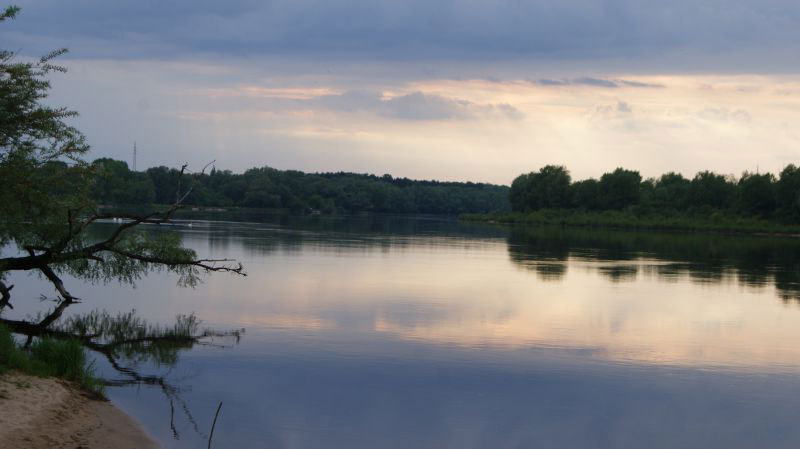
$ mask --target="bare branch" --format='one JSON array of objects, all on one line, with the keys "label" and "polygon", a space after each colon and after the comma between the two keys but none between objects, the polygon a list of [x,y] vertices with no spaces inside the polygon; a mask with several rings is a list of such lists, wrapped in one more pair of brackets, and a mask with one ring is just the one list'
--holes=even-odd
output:
[{"label": "bare branch", "polygon": [[60,318],[66,308],[71,304],[80,301],[80,298],[75,297],[68,292],[64,286],[63,282],[52,270],[48,265],[43,265],[38,268],[51,282],[54,286],[56,290],[61,296],[61,300],[53,311],[38,323],[38,327],[45,328]]},{"label": "bare branch", "polygon": [[10,292],[15,285],[7,286],[4,282],[0,281],[0,311],[2,311],[6,306],[13,310],[13,306],[10,303]]},{"label": "bare branch", "polygon": [[213,164],[217,161],[216,160],[212,160],[205,165],[199,173],[200,174],[204,174],[207,168],[214,165]]},{"label": "bare branch", "polygon": [[[137,254],[115,248],[106,248],[106,250],[138,261],[157,264],[161,264],[169,266],[194,266],[208,271],[221,272],[230,272],[245,276],[247,275],[243,270],[243,265],[232,259],[199,259],[193,260],[165,259]],[[232,263],[236,262],[236,266],[228,265],[213,265],[216,263]]]},{"label": "bare branch", "polygon": [[[177,204],[181,203],[188,193],[182,197],[181,198],[182,183],[183,175],[188,165],[188,164],[184,163],[181,168],[178,179],[178,184],[176,192],[176,200],[175,204]],[[191,188],[188,190],[191,191]]]}]

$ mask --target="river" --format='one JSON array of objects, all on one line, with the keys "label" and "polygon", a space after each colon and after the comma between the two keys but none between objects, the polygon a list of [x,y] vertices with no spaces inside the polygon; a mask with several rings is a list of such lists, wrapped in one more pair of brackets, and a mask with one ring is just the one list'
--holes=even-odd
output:
[{"label": "river", "polygon": [[[108,388],[111,401],[136,418],[165,448],[203,448],[219,401],[223,404],[214,434],[214,448],[314,449],[733,448],[798,448],[800,439],[800,239],[545,228],[500,228],[433,217],[362,217],[259,217],[244,221],[184,220],[172,226],[200,256],[241,260],[248,277],[215,273],[194,289],[177,287],[173,276],[156,272],[130,286],[69,284],[72,293],[85,300],[69,311],[80,314],[99,307],[113,312],[134,310],[149,321],[167,324],[179,313],[194,312],[207,327],[220,330],[246,329],[240,339],[217,338],[179,353],[174,361],[127,361],[141,372],[162,376],[177,388],[168,395],[160,386],[142,385]],[[38,277],[15,277],[15,318],[40,310],[39,295],[52,293]],[[114,378],[116,372],[99,358],[98,373]]]}]

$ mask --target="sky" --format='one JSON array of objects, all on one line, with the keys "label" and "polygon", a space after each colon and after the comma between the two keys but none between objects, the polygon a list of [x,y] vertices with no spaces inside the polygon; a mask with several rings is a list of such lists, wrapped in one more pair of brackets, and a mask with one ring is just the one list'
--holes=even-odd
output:
[{"label": "sky", "polygon": [[90,158],[112,157],[130,162],[134,140],[138,148],[137,168],[189,165],[200,168],[213,159],[217,168],[239,172],[255,166],[312,171],[352,171],[426,179],[463,180],[508,184],[518,175],[551,164],[566,165],[575,180],[598,176],[619,166],[639,170],[646,178],[674,170],[690,177],[702,169],[739,176],[744,171],[778,172],[788,163],[800,163],[800,2],[785,0],[646,1],[642,0],[201,0],[185,1],[21,0],[18,19],[0,24],[0,47],[17,51],[20,58],[36,57],[63,46],[71,51],[59,61],[70,70],[53,76],[50,102],[79,111],[76,123],[93,147]]}]

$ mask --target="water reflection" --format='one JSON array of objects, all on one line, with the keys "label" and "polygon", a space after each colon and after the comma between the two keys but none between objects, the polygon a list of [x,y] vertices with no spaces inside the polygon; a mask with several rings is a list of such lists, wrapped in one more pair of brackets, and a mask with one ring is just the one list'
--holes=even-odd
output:
[{"label": "water reflection", "polygon": [[[800,336],[791,317],[781,318],[782,310],[763,304],[763,297],[777,295],[787,302],[798,302],[798,241],[790,239],[688,234],[639,233],[555,228],[506,229],[463,225],[454,221],[392,217],[363,217],[355,219],[315,218],[307,221],[230,223],[226,222],[175,222],[188,244],[201,253],[244,260],[251,275],[248,279],[210,278],[201,299],[195,293],[175,292],[182,300],[171,302],[227,327],[277,329],[309,335],[353,335],[356,340],[381,335],[400,341],[414,341],[467,348],[508,348],[539,347],[586,351],[604,360],[670,365],[754,368],[768,363],[771,369],[800,365],[800,351],[785,343]],[[347,347],[363,352],[367,346],[361,343]],[[508,258],[524,272],[508,269]]]},{"label": "water reflection", "polygon": [[[213,328],[248,328],[247,338],[228,352],[201,346],[182,354],[173,369],[190,387],[181,393],[200,424],[210,423],[219,400],[226,402],[215,435],[215,447],[440,449],[491,448],[790,448],[800,444],[800,401],[794,393],[800,389],[800,309],[798,302],[798,241],[786,239],[551,229],[507,229],[459,224],[451,220],[375,217],[298,219],[285,217],[263,222],[175,222],[186,243],[203,255],[242,259],[250,275],[245,279],[213,275],[197,290],[174,289],[174,279],[157,274],[139,283],[137,290],[109,288],[104,308],[128,310],[133,303],[146,319],[168,321],[177,313],[194,312]],[[112,398],[141,420],[168,447],[203,447],[201,439],[185,419],[177,424],[183,439],[174,441],[167,423],[170,410],[152,390],[127,388],[113,391]],[[31,283],[18,282],[19,295],[38,294]],[[96,288],[76,293],[88,300],[99,296]]]},{"label": "water reflection", "polygon": [[743,286],[757,288],[774,285],[781,300],[800,302],[800,239],[750,236],[729,236],[710,234],[694,234],[593,230],[549,227],[513,228],[507,237],[509,257],[518,266],[532,269],[541,274],[543,279],[554,280],[564,276],[571,261],[585,261],[598,262],[592,267],[612,282],[635,281],[640,271],[648,275],[656,274],[662,282],[671,282],[686,277],[699,284],[711,284],[735,281]]}]

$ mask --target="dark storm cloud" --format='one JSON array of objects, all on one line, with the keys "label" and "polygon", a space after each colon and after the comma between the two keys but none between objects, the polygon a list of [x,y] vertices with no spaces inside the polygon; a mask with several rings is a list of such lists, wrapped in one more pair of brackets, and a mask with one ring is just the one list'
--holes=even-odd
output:
[{"label": "dark storm cloud", "polygon": [[645,59],[658,62],[664,54],[677,54],[678,70],[701,65],[720,54],[736,55],[725,63],[732,66],[748,64],[748,56],[776,65],[791,63],[785,56],[793,54],[799,35],[800,2],[771,0],[755,2],[748,0],[675,0],[667,2],[632,0],[504,0],[479,2],[472,0],[278,0],[178,1],[32,0],[22,2],[23,13],[15,23],[0,26],[2,41],[36,54],[57,44],[71,47],[82,57],[131,58],[152,57],[263,57],[276,55],[361,60],[502,60],[549,61],[593,60],[626,61]]},{"label": "dark storm cloud", "polygon": [[631,87],[646,88],[659,88],[664,86],[659,84],[620,79],[607,79],[588,77],[581,77],[572,79],[542,79],[531,81],[535,84],[543,86],[585,86],[607,88]]}]

